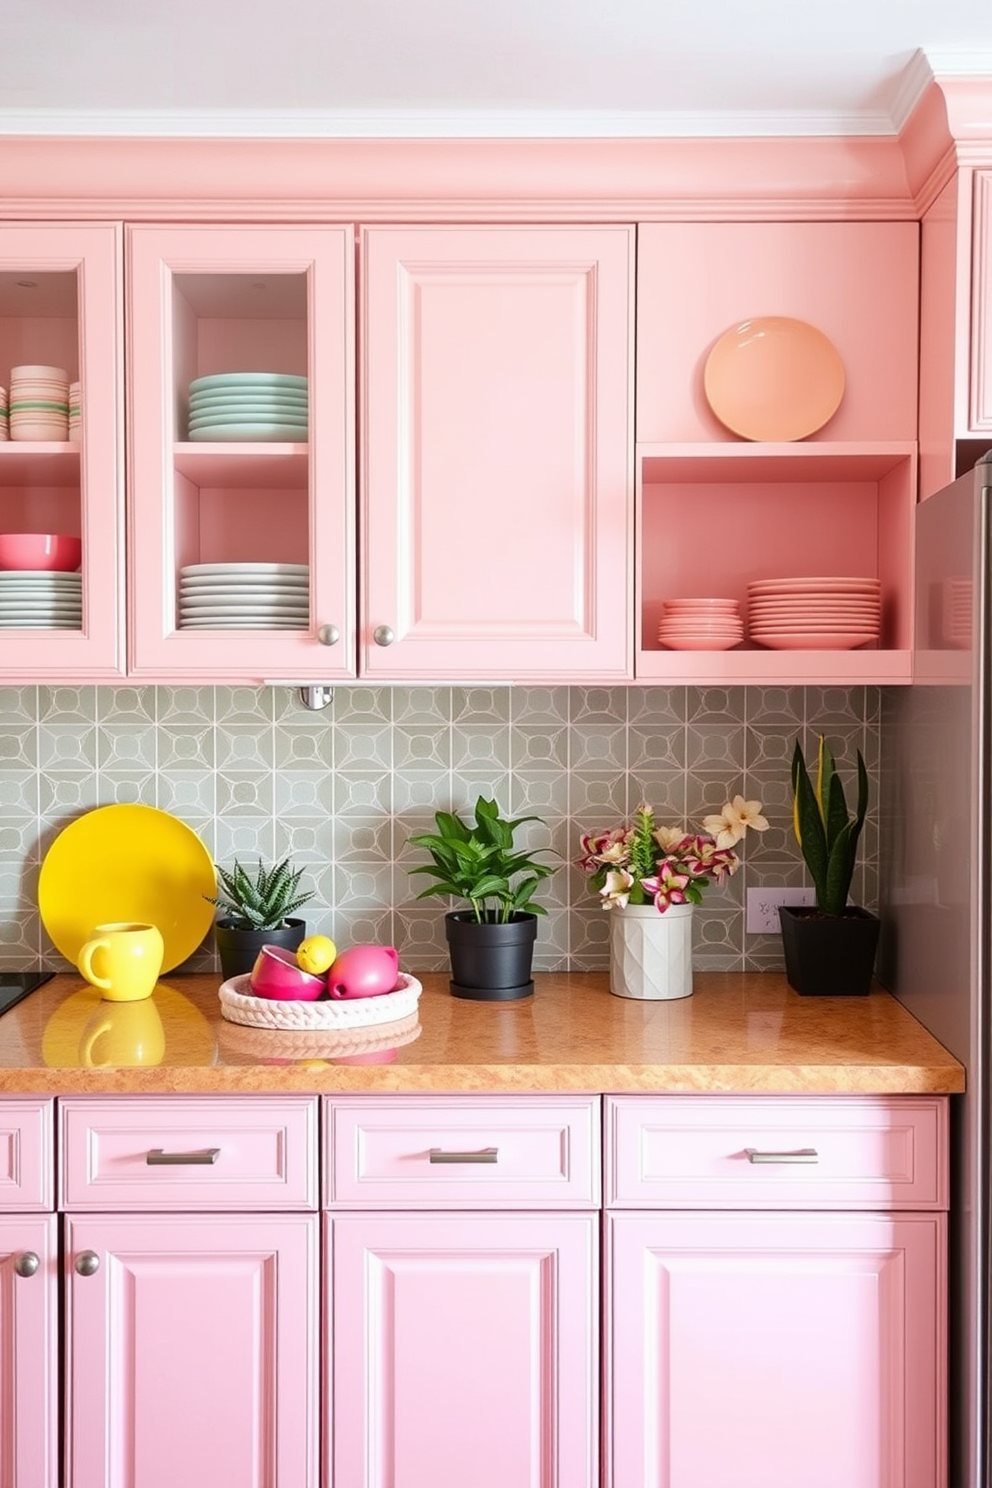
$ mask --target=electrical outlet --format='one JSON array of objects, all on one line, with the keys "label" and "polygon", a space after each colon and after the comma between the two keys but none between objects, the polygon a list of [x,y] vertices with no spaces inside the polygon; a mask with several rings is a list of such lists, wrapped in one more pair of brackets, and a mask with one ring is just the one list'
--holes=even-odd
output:
[{"label": "electrical outlet", "polygon": [[781,930],[778,909],[780,905],[811,905],[815,903],[814,889],[779,886],[765,886],[746,889],[746,931],[751,934],[776,934]]}]

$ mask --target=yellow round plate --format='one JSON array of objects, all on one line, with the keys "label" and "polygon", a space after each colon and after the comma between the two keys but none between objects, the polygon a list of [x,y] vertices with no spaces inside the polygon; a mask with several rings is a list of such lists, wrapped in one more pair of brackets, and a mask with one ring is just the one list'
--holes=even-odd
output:
[{"label": "yellow round plate", "polygon": [[117,921],[139,921],[157,924],[165,945],[163,974],[181,963],[201,944],[215,917],[215,908],[203,895],[216,895],[216,874],[209,852],[194,831],[177,818],[159,809],[139,804],[122,804],[96,808],[74,821],[59,834],[46,855],[40,871],[38,896],[42,921],[55,946],[73,965],[96,924]]},{"label": "yellow round plate", "polygon": [[753,441],[796,441],[822,428],[835,414],[844,394],[845,372],[839,352],[826,335],[810,323],[788,317],[772,316],[750,319],[730,328],[719,338],[708,355],[704,370],[704,391],[713,413],[728,429]]}]

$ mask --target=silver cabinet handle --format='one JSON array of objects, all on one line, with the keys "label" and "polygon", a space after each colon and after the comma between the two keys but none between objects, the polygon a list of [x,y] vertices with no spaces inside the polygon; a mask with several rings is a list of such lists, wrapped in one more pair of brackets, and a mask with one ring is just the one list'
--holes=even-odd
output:
[{"label": "silver cabinet handle", "polygon": [[373,631],[373,639],[378,646],[383,647],[388,647],[395,641],[395,634],[392,628],[387,625],[380,625]]},{"label": "silver cabinet handle", "polygon": [[429,1163],[434,1164],[496,1164],[498,1160],[498,1147],[488,1147],[475,1151],[449,1151],[433,1148],[429,1150]]},{"label": "silver cabinet handle", "polygon": [[89,1277],[93,1275],[100,1269],[100,1258],[95,1252],[88,1250],[80,1253],[76,1258],[74,1264],[74,1269],[80,1276]]},{"label": "silver cabinet handle", "polygon": [[791,1151],[763,1151],[752,1148],[745,1148],[744,1150],[749,1162],[753,1164],[817,1164],[819,1159],[817,1150],[813,1148],[804,1148]]},{"label": "silver cabinet handle", "polygon": [[154,1166],[161,1165],[210,1165],[216,1163],[220,1153],[221,1148],[208,1148],[199,1151],[168,1153],[161,1149],[153,1149],[148,1151],[146,1155],[146,1164]]},{"label": "silver cabinet handle", "polygon": [[31,1251],[27,1251],[18,1255],[14,1262],[14,1270],[18,1276],[27,1278],[36,1274],[40,1266],[40,1260],[37,1254]]},{"label": "silver cabinet handle", "polygon": [[338,626],[331,624],[326,624],[319,627],[317,634],[317,639],[322,645],[331,646],[337,643],[340,638],[340,632]]}]

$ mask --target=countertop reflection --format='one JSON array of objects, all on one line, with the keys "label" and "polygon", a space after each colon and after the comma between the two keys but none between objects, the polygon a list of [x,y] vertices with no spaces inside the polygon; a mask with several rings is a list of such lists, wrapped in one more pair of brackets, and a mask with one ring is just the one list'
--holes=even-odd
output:
[{"label": "countertop reflection", "polygon": [[552,1091],[907,1094],[962,1091],[964,1069],[895,999],[880,989],[865,997],[799,998],[776,973],[696,973],[693,996],[680,1001],[640,1003],[611,995],[605,973],[538,973],[533,997],[514,1003],[482,1003],[453,998],[444,974],[423,974],[419,1013],[342,1047],[332,1036],[247,1028],[225,1021],[220,1012],[217,975],[169,976],[141,1004],[110,1003],[76,975],[59,975],[0,1019],[0,1090],[10,1093],[373,1091],[423,1092]]}]

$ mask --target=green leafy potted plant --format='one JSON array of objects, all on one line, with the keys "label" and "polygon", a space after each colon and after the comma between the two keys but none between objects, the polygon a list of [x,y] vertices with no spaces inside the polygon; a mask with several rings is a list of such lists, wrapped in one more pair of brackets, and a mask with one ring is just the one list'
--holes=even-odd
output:
[{"label": "green leafy potted plant", "polygon": [[781,906],[779,911],[787,978],[791,987],[804,995],[833,995],[866,994],[870,988],[880,929],[879,918],[864,909],[848,903],[858,847],[868,805],[868,777],[862,754],[857,751],[857,800],[854,812],[850,813],[833,755],[823,735],[819,738],[816,783],[811,779],[800,744],[796,742],[791,769],[795,833],[813,884],[816,902],[815,907]]},{"label": "green leafy potted plant", "polygon": [[537,916],[547,913],[532,897],[541,882],[557,869],[537,860],[532,853],[514,848],[514,833],[524,822],[541,820],[535,816],[504,819],[496,802],[480,795],[476,803],[474,824],[469,825],[456,812],[435,812],[436,833],[412,835],[409,844],[426,849],[433,861],[413,867],[410,874],[426,874],[438,880],[419,894],[418,899],[436,895],[468,900],[470,909],[447,912],[445,925],[452,971],[451,990],[455,996],[480,1000],[514,1000],[533,993],[531,973]]},{"label": "green leafy potted plant", "polygon": [[291,867],[288,857],[268,868],[260,858],[254,873],[249,873],[236,858],[230,871],[217,866],[219,895],[206,897],[223,912],[215,925],[215,939],[225,980],[250,972],[262,944],[277,944],[294,950],[306,937],[306,922],[292,916],[294,911],[313,898],[313,891],[301,891],[299,887],[304,869]]}]

